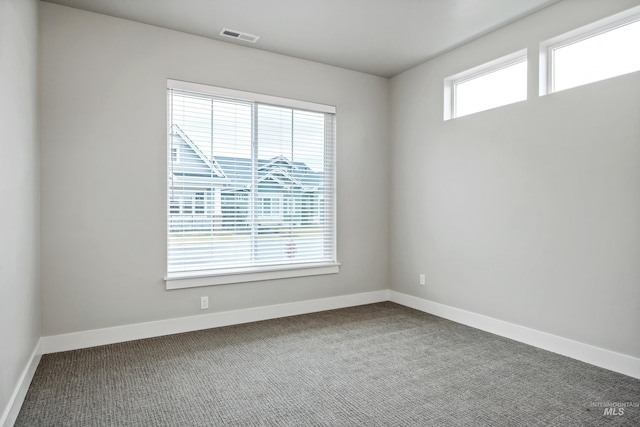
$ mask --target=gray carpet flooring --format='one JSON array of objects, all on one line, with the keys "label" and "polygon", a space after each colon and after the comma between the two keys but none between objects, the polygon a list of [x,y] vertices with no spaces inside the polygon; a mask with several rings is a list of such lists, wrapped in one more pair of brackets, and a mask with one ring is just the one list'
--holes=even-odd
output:
[{"label": "gray carpet flooring", "polygon": [[605,414],[601,404],[621,402],[640,403],[640,380],[616,373],[388,302],[344,309],[116,344],[43,356],[18,417],[17,426],[414,426],[640,426],[640,407],[625,407],[622,415]]}]

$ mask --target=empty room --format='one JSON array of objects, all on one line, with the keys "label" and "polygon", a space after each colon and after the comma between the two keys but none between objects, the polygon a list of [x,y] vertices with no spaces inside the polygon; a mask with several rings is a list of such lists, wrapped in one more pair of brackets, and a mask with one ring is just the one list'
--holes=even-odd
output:
[{"label": "empty room", "polygon": [[0,0],[0,213],[0,426],[640,426],[640,0]]}]

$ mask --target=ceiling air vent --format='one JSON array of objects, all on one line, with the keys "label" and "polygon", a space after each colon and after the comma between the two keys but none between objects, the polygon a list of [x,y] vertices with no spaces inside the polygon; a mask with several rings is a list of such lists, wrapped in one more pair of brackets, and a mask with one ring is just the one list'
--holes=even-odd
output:
[{"label": "ceiling air vent", "polygon": [[220,35],[244,41],[253,43],[257,42],[260,37],[255,35],[250,34],[237,31],[224,28],[220,33]]}]

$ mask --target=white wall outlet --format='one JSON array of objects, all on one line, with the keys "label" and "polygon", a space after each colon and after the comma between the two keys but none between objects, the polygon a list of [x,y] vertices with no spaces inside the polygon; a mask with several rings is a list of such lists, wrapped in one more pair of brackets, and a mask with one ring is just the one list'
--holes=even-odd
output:
[{"label": "white wall outlet", "polygon": [[427,285],[426,284],[426,279],[425,274],[422,274],[422,272],[419,276],[419,284],[423,286]]},{"label": "white wall outlet", "polygon": [[202,296],[200,302],[200,308],[201,310],[208,309],[209,305],[209,303],[208,296]]}]

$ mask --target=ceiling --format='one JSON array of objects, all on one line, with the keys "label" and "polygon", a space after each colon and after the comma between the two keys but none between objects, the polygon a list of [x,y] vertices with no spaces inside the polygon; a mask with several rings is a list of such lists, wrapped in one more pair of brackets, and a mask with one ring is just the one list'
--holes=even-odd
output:
[{"label": "ceiling", "polygon": [[[45,0],[50,2],[171,29],[228,42],[386,77],[391,77],[453,48],[552,4],[559,0]],[[260,36],[256,44],[233,40],[219,35],[223,27]]]}]

